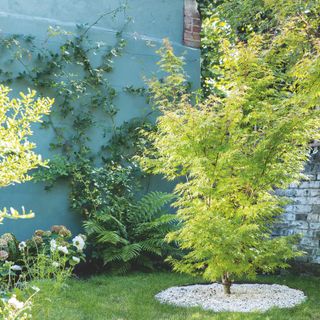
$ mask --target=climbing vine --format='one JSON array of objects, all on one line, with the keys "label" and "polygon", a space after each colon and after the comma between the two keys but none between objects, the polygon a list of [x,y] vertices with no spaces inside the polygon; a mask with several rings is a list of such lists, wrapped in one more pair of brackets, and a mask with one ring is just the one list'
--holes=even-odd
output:
[{"label": "climbing vine", "polygon": [[[57,180],[63,178],[67,180],[70,186],[70,207],[82,214],[86,222],[84,226],[91,241],[100,243],[100,250],[94,254],[106,263],[116,260],[128,262],[147,252],[158,255],[162,254],[161,247],[169,247],[161,240],[165,234],[158,225],[156,232],[146,238],[147,231],[140,227],[142,231],[140,238],[126,230],[132,215],[139,208],[143,209],[134,195],[141,185],[140,180],[148,177],[140,171],[139,166],[132,160],[132,156],[139,154],[146,141],[139,134],[140,129],[154,130],[149,118],[152,112],[142,117],[136,118],[118,125],[116,120],[118,112],[116,101],[119,92],[147,97],[146,89],[128,85],[122,88],[112,84],[110,76],[114,70],[114,63],[123,53],[126,46],[124,31],[131,19],[126,19],[121,29],[115,35],[113,43],[94,41],[90,38],[90,31],[99,21],[107,16],[115,17],[126,10],[126,3],[118,8],[102,15],[92,24],[78,25],[75,32],[70,32],[57,27],[49,27],[46,40],[40,41],[32,36],[16,35],[5,36],[0,39],[0,49],[2,53],[2,69],[0,69],[0,81],[5,84],[21,85],[34,88],[41,94],[55,97],[55,107],[43,123],[41,128],[53,133],[50,149],[54,155],[50,158],[49,168],[37,171],[34,176],[37,181],[45,181],[47,190],[53,187]],[[147,198],[151,210],[147,214],[143,214],[136,223],[143,224],[150,229],[149,222],[159,216],[159,204],[165,204],[170,200],[166,194],[154,193]],[[110,253],[106,248],[113,244],[114,258],[101,257],[100,251]],[[138,244],[139,240],[143,241],[155,236],[153,245]],[[122,239],[117,242],[114,237],[107,238],[111,231]],[[168,222],[160,223],[167,231]],[[113,208],[106,211],[106,206]],[[118,222],[110,225],[110,221]],[[162,238],[158,236],[162,231]],[[96,144],[101,141],[100,147]]]}]

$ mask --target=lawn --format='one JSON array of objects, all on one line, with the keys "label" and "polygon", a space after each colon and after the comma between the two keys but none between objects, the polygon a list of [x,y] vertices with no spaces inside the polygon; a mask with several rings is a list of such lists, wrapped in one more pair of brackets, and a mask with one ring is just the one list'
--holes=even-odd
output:
[{"label": "lawn", "polygon": [[34,315],[34,320],[42,320],[47,319],[60,320],[154,320],[227,319],[272,319],[277,320],[286,319],[291,320],[320,319],[320,304],[319,300],[320,286],[320,278],[313,277],[293,276],[280,277],[276,276],[261,277],[256,280],[260,282],[285,284],[291,287],[303,290],[308,295],[308,301],[292,309],[275,309],[266,313],[259,314],[221,313],[206,312],[198,308],[189,309],[160,304],[153,298],[156,293],[171,286],[199,283],[200,279],[192,278],[188,276],[170,273],[157,273],[145,274],[139,273],[125,276],[110,276],[106,275],[96,276],[86,280],[70,280],[67,287],[55,294],[52,291],[52,283],[48,281],[36,284],[42,289],[35,302]]}]

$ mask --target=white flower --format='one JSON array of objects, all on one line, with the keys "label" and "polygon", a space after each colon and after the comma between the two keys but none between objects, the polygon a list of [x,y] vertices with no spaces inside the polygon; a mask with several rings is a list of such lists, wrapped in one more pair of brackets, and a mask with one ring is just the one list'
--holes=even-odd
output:
[{"label": "white flower", "polygon": [[52,264],[54,268],[55,267],[56,268],[60,266],[61,265],[57,262],[55,260]]},{"label": "white flower", "polygon": [[16,299],[16,295],[14,295],[8,300],[8,304],[9,304],[15,308],[16,309],[22,309],[24,307],[24,303]]},{"label": "white flower", "polygon": [[22,267],[18,265],[13,265],[12,267],[11,265],[11,270],[16,271],[22,271]]},{"label": "white flower", "polygon": [[66,246],[58,246],[57,250],[58,248],[58,251],[65,253],[63,254],[68,254],[69,251],[68,250]]},{"label": "white flower", "polygon": [[50,242],[50,248],[51,252],[55,251],[57,248],[57,244],[55,240],[53,238]]},{"label": "white flower", "polygon": [[23,251],[27,246],[25,241],[21,241],[23,242],[20,242],[18,246],[20,251]]},{"label": "white flower", "polygon": [[80,235],[79,235],[72,239],[73,244],[77,249],[78,251],[82,251],[84,249],[85,243],[84,238]]},{"label": "white flower", "polygon": [[74,262],[79,263],[80,262],[80,258],[73,256],[72,259]]}]

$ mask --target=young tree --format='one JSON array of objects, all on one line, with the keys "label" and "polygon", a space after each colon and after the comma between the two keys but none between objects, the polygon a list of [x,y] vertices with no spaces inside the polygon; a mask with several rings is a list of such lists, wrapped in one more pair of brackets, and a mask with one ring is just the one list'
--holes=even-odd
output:
[{"label": "young tree", "polygon": [[[43,98],[35,99],[36,91],[29,91],[27,95],[20,93],[21,99],[10,99],[8,95],[11,90],[7,87],[0,85],[0,176],[0,187],[5,187],[12,184],[24,182],[32,179],[28,173],[29,171],[45,164],[41,157],[32,150],[37,146],[28,139],[32,134],[31,123],[41,122],[43,115],[48,114],[53,103],[53,99]],[[30,214],[25,214],[24,209],[21,216],[16,210],[11,208],[9,213],[5,207],[0,213],[0,224],[5,217],[14,218],[22,217],[23,218],[30,217]]]},{"label": "young tree", "polygon": [[162,174],[169,180],[179,181],[175,188],[178,199],[174,204],[182,224],[181,229],[168,235],[168,241],[176,241],[187,252],[182,260],[171,260],[175,270],[192,274],[201,274],[205,279],[214,280],[221,277],[225,292],[229,294],[233,276],[254,276],[257,271],[271,272],[278,268],[288,266],[287,261],[300,254],[295,248],[296,237],[271,237],[272,227],[281,213],[285,200],[273,191],[278,188],[286,188],[290,183],[300,181],[304,164],[308,160],[310,140],[319,138],[319,105],[320,73],[318,15],[315,11],[303,13],[290,10],[279,20],[276,32],[261,34],[251,33],[244,42],[237,37],[220,39],[219,64],[219,79],[213,79],[213,83],[219,90],[219,95],[210,95],[203,100],[187,91],[187,78],[183,70],[183,59],[176,57],[167,41],[160,51],[160,68],[165,75],[161,81],[154,79],[149,82],[153,104],[160,112],[157,122],[157,132],[144,133],[150,144],[139,161],[145,169],[157,174]]}]

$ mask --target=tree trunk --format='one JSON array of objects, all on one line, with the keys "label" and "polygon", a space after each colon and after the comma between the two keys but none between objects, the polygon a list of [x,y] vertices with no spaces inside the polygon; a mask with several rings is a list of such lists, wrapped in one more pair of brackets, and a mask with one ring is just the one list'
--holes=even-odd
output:
[{"label": "tree trunk", "polygon": [[232,294],[231,293],[231,290],[230,290],[232,283],[230,279],[229,274],[230,273],[226,272],[222,275],[222,284],[224,289],[224,293],[228,295]]}]

